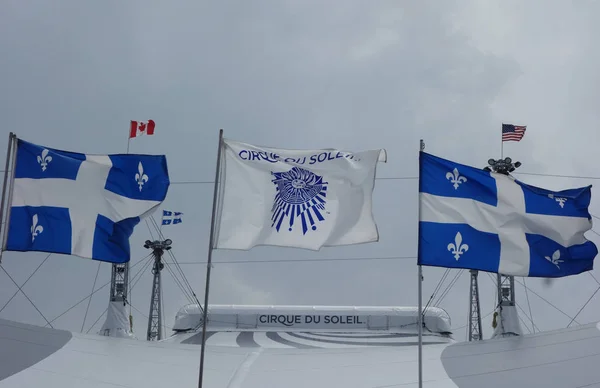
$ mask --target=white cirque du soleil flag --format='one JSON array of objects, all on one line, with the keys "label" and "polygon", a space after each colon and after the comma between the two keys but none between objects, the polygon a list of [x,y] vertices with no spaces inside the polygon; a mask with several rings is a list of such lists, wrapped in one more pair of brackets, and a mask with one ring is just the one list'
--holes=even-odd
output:
[{"label": "white cirque du soleil flag", "polygon": [[372,212],[372,195],[377,163],[386,161],[386,153],[384,149],[355,152],[349,152],[333,149],[309,150],[296,150],[268,148],[223,139],[218,211],[215,221],[215,233],[214,248],[247,250],[259,245],[282,246],[318,250],[322,247],[356,244],[378,241],[379,237],[377,228]]}]

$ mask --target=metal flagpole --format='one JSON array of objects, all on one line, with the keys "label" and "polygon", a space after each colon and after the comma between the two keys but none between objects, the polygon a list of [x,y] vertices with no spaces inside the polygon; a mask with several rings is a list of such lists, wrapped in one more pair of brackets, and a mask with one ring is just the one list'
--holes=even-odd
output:
[{"label": "metal flagpole", "polygon": [[[505,158],[503,156],[503,143],[504,145],[503,136],[503,131],[501,131],[501,159]],[[504,124],[502,122],[502,128]]]},{"label": "metal flagpole", "polygon": [[11,169],[12,169],[9,186],[10,188],[8,195],[7,208],[4,227],[3,236],[2,246],[0,250],[0,261],[2,253],[6,248],[8,233],[8,229],[10,225],[10,219],[11,211],[12,207],[10,206],[12,202],[14,181],[15,177],[17,151],[17,137],[13,132],[12,137],[12,164]]},{"label": "metal flagpole", "polygon": [[[129,154],[129,150],[131,137],[131,120],[130,122],[130,128],[128,134],[128,135],[127,152],[125,153]],[[137,132],[137,129],[136,130]]]},{"label": "metal flagpole", "polygon": [[219,143],[217,155],[213,200],[211,222],[211,226],[209,239],[206,277],[205,284],[205,293],[203,313],[203,323],[202,334],[201,351],[198,388],[202,388],[203,384],[204,359],[205,357],[206,331],[208,316],[208,308],[209,290],[213,247],[214,231],[215,218],[216,214],[219,179],[221,159],[221,154],[223,143],[223,129],[220,129],[219,136]]},{"label": "metal flagpole", "polygon": [[[422,266],[418,263],[418,387],[422,388],[423,384],[422,363],[422,335],[423,327],[422,304]],[[420,222],[421,206],[420,196],[419,198],[418,213],[418,222]],[[419,155],[424,149],[424,143],[422,139],[420,141],[420,146]],[[419,159],[419,171],[420,169],[420,157]],[[420,170],[419,172],[419,183],[420,181]],[[418,250],[418,257],[420,254],[420,250]],[[419,188],[419,197],[420,195],[420,186]]]},{"label": "metal flagpole", "polygon": [[[10,163],[11,154],[13,142],[13,132],[9,132],[9,137],[6,157],[6,161],[3,181],[2,196],[0,202],[0,229],[2,232],[1,237],[5,233],[5,229],[7,229],[8,223],[8,218],[5,222],[3,217],[4,213],[5,198],[6,196],[8,178]],[[2,257],[2,253],[4,249],[4,244],[0,249],[0,264]],[[7,205],[10,206],[10,203]],[[1,225],[4,224],[4,227]]]}]

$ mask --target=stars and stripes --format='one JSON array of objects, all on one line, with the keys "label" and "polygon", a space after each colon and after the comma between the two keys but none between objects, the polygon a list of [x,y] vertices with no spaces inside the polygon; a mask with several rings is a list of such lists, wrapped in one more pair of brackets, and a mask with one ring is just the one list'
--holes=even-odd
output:
[{"label": "stars and stripes", "polygon": [[524,135],[526,130],[526,126],[520,126],[509,124],[502,124],[502,141],[520,141]]}]

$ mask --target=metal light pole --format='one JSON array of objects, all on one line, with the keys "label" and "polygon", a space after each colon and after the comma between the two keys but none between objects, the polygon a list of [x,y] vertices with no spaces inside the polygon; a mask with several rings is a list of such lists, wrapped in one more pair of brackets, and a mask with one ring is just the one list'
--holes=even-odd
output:
[{"label": "metal light pole", "polygon": [[170,250],[171,248],[172,240],[168,239],[162,241],[157,240],[153,241],[147,240],[143,246],[147,249],[152,249],[154,258],[154,263],[152,271],[153,275],[153,279],[150,309],[148,321],[147,338],[148,341],[158,340],[162,340],[162,314],[161,291],[161,272],[164,267],[164,263],[161,261],[165,250]]}]

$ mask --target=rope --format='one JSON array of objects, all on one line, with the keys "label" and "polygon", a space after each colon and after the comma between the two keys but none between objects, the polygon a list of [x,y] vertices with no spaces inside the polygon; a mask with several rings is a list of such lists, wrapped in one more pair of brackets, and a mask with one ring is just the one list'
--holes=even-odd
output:
[{"label": "rope", "polygon": [[92,325],[86,332],[86,334],[89,333],[89,332],[98,322],[104,315],[108,310],[108,306],[104,311],[96,320]]},{"label": "rope", "polygon": [[[85,314],[83,319],[82,326],[80,331],[83,332],[84,327],[87,316],[92,299],[92,297],[90,297],[88,301],[88,303]],[[96,273],[92,288],[92,292],[93,292],[96,284],[100,269],[101,263],[103,262],[99,262],[98,264],[98,268]]]},{"label": "rope", "polygon": [[13,299],[24,286],[39,269],[48,259],[51,255],[53,253],[49,253],[46,257],[38,266],[33,272],[21,286],[11,297],[4,305],[0,310],[0,313],[4,310]]},{"label": "rope", "polygon": [[[111,281],[109,281],[95,291],[94,291],[89,295],[85,297],[78,302],[50,321],[49,324],[55,321],[83,302],[87,299],[94,295],[97,292],[101,290],[111,283]],[[148,255],[138,260],[132,267],[131,265],[130,269],[134,267],[139,264],[150,255]]]},{"label": "rope", "polygon": [[44,319],[47,323],[51,327],[53,328],[49,321],[33,302],[16,282],[10,275],[3,266],[0,265],[0,267],[6,274],[10,279],[18,288],[21,293],[25,296],[32,305]]},{"label": "rope", "polygon": [[433,305],[439,306],[443,300],[449,293],[449,292],[456,283],[459,278],[465,271],[461,270],[459,270],[451,282],[447,287],[444,292],[438,299],[438,301]]},{"label": "rope", "polygon": [[[533,318],[531,306],[528,294],[528,290],[529,289],[525,288],[526,299],[527,301],[530,317],[531,323],[532,321],[533,333],[535,333],[536,328],[534,322],[533,323]],[[525,280],[525,278],[523,278],[523,282],[525,286],[526,285]]]},{"label": "rope", "polygon": [[574,322],[578,324],[579,324],[575,319],[570,316],[553,304],[546,299],[541,296],[537,293],[531,289],[530,289],[522,283],[518,282],[518,280],[516,279],[514,280],[517,282],[544,301],[557,310],[570,319],[573,319]]},{"label": "rope", "polygon": [[[224,261],[212,262],[212,264],[237,264],[272,263],[302,262],[323,262],[340,261],[340,262],[347,261],[358,261],[381,260],[416,260],[417,256],[393,256],[389,257],[370,257],[348,258],[329,258],[307,259],[285,259],[263,260],[250,260]],[[205,262],[179,262],[178,265],[205,265],[208,263],[204,261]]]},{"label": "rope", "polygon": [[567,328],[572,324],[575,319],[583,310],[587,305],[600,289],[600,287],[599,286],[596,290],[590,297],[587,301],[581,308],[575,316],[576,317],[573,317],[571,321],[567,326]]}]

